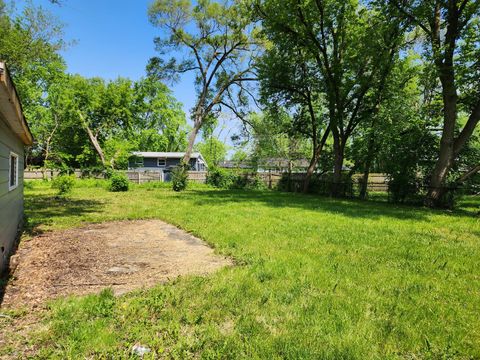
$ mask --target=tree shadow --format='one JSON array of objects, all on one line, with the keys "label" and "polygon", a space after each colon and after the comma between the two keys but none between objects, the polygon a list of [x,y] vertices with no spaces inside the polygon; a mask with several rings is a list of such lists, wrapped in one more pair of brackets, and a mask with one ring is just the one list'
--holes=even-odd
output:
[{"label": "tree shadow", "polygon": [[430,215],[435,214],[451,216],[466,216],[473,217],[477,216],[476,212],[463,209],[458,209],[453,211],[432,209],[404,204],[395,204],[380,200],[340,199],[317,195],[271,191],[239,190],[201,190],[193,189],[184,195],[197,205],[216,205],[227,202],[234,203],[248,202],[259,203],[275,208],[301,208],[307,210],[333,213],[342,215],[353,218],[357,218],[374,219],[382,217],[388,217],[403,220],[419,220],[428,221]]},{"label": "tree shadow", "polygon": [[54,196],[42,195],[31,195],[25,198],[26,219],[24,227],[24,233],[33,236],[41,234],[44,232],[40,227],[43,225],[51,225],[56,219],[64,217],[81,216],[85,214],[97,212],[103,208],[104,204],[100,201],[88,199],[73,199]]}]

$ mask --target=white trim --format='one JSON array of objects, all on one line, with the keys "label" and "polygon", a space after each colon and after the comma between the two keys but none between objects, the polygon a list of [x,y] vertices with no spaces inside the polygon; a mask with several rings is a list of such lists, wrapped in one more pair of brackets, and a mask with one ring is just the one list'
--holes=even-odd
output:
[{"label": "white trim", "polygon": [[[18,168],[19,162],[19,155],[13,152],[10,152],[9,159],[8,158],[9,167],[8,186],[10,192],[18,187],[19,170]],[[15,177],[15,184],[13,185],[10,184],[12,174],[11,159],[13,156],[15,159],[15,172],[16,170]]]},{"label": "white trim", "polygon": [[[157,166],[162,168],[166,167],[166,158],[157,158]],[[160,161],[162,161],[165,163],[162,165],[160,165]]]}]

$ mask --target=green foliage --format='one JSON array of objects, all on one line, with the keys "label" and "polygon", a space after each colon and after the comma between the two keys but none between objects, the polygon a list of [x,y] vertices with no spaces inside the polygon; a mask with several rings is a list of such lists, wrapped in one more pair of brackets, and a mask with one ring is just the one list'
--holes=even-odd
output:
[{"label": "green foliage", "polygon": [[230,189],[247,189],[251,190],[260,189],[266,189],[266,186],[264,182],[257,174],[245,173],[231,171],[224,169],[218,168],[214,168],[208,171],[207,178],[207,184],[208,184],[217,188]]},{"label": "green foliage", "polygon": [[58,195],[62,196],[66,196],[69,195],[72,191],[76,181],[76,176],[74,175],[61,175],[59,176],[58,176],[52,181],[51,186],[58,191]]},{"label": "green foliage", "polygon": [[216,168],[214,167],[209,169],[207,176],[206,183],[217,188],[222,188],[227,189],[231,187],[234,181],[236,176],[231,172],[227,170],[220,168]]},{"label": "green foliage", "polygon": [[183,191],[187,189],[188,183],[188,174],[189,166],[185,164],[181,164],[173,169],[171,173],[172,177],[172,189],[177,192]]},{"label": "green foliage", "polygon": [[114,172],[111,176],[110,178],[109,189],[111,192],[125,192],[129,190],[130,183],[127,177],[124,173],[118,172]]},{"label": "green foliage", "polygon": [[263,190],[267,188],[267,187],[265,183],[262,179],[261,177],[256,174],[255,175],[248,177],[245,184],[243,188],[247,189],[248,190]]},{"label": "green foliage", "polygon": [[195,145],[197,151],[199,151],[205,159],[209,167],[216,167],[220,162],[224,161],[227,155],[228,147],[226,144],[219,139],[213,136],[210,136],[205,140]]},{"label": "green foliage", "polygon": [[[86,78],[65,73],[66,68],[60,52],[65,49],[67,44],[63,38],[63,25],[49,13],[29,3],[22,7],[22,12],[17,12],[14,7],[2,7],[0,14],[0,59],[6,62],[22,102],[23,110],[28,121],[35,141],[28,157],[35,165],[53,168],[84,169],[100,166],[121,169],[126,168],[127,153],[132,150],[167,151],[179,151],[185,147],[188,128],[181,104],[174,99],[170,90],[157,79],[143,78],[135,82],[124,78],[109,81],[99,78]],[[161,147],[145,140],[144,130],[161,138]]]},{"label": "green foliage", "polygon": [[253,163],[260,167],[271,160],[280,159],[286,161],[293,161],[301,159],[309,158],[312,152],[312,148],[311,143],[305,135],[294,129],[296,122],[288,112],[283,108],[270,107],[263,113],[254,113],[250,114],[249,119],[250,126],[248,136],[252,138],[252,152],[251,159]]},{"label": "green foliage", "polygon": [[131,157],[132,151],[137,150],[134,142],[128,139],[120,138],[116,137],[112,137],[107,139],[104,144],[105,154],[110,164],[109,164],[111,168],[124,170],[128,169],[129,159]]}]

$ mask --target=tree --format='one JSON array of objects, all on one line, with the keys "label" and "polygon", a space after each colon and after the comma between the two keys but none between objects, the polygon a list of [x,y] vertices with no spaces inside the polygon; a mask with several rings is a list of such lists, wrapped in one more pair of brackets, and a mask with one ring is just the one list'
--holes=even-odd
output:
[{"label": "tree", "polygon": [[[302,49],[290,45],[285,47],[284,44],[276,44],[276,46],[265,53],[258,65],[261,84],[262,102],[267,106],[277,106],[281,104],[296,113],[290,119],[294,120],[291,126],[291,130],[310,139],[312,147],[312,152],[304,183],[303,192],[308,192],[310,180],[317,166],[325,144],[330,134],[330,130],[324,109],[322,78],[312,62]],[[295,61],[289,61],[295,57]]]},{"label": "tree", "polygon": [[[416,1],[407,2],[398,0],[390,0],[402,14],[405,22],[411,26],[419,28],[425,36],[425,45],[424,59],[435,67],[436,75],[440,82],[443,105],[443,125],[437,161],[430,178],[430,187],[425,203],[430,206],[439,206],[446,191],[446,183],[449,172],[465,145],[468,141],[480,119],[480,71],[478,60],[480,56],[480,48],[478,44],[480,36],[479,22],[480,10],[480,3],[474,0]],[[459,130],[458,116],[462,111],[468,114],[468,118],[463,127]]]},{"label": "tree", "polygon": [[201,142],[195,145],[196,148],[204,157],[209,167],[216,167],[221,162],[225,160],[227,155],[228,150],[228,146],[218,138],[214,136],[209,136],[208,138]]},{"label": "tree", "polygon": [[76,159],[74,163],[70,159],[66,159],[68,163],[83,166],[95,166],[91,159],[91,149],[95,152],[103,167],[121,168],[125,167],[127,155],[131,150],[156,151],[175,151],[185,143],[186,125],[186,120],[180,105],[171,95],[170,90],[160,83],[142,79],[135,83],[128,79],[122,78],[107,82],[99,78],[86,79],[79,75],[66,76],[62,84],[62,90],[56,108],[61,109],[59,115],[62,123],[61,130],[62,134],[69,131],[78,135],[72,138],[67,138],[67,145],[62,137],[58,137],[59,147],[59,153],[72,155]]},{"label": "tree", "polygon": [[40,8],[28,5],[18,14],[7,10],[0,0],[0,59],[6,61],[20,97],[25,115],[29,121],[35,142],[29,153],[29,161],[41,158],[49,158],[51,145],[54,135],[58,128],[58,117],[51,110],[52,97],[48,94],[58,92],[55,88],[56,84],[61,83],[63,74],[65,70],[65,64],[59,53],[66,45],[63,39],[63,25],[54,17]]},{"label": "tree", "polygon": [[340,196],[345,148],[349,139],[356,129],[363,117],[359,116],[366,106],[366,95],[370,92],[382,92],[394,60],[403,41],[403,31],[390,8],[373,2],[361,3],[355,0],[344,1],[322,0],[266,0],[258,2],[257,9],[262,18],[268,38],[275,44],[285,43],[285,47],[296,47],[304,49],[315,62],[324,82],[330,129],[332,133],[335,158],[332,194]]},{"label": "tree", "polygon": [[[244,83],[256,79],[252,64],[262,44],[257,27],[252,21],[241,1],[222,1],[198,0],[195,6],[188,0],[155,0],[149,9],[151,23],[166,32],[166,38],[155,38],[156,48],[162,56],[168,51],[178,51],[178,56],[166,62],[160,57],[151,59],[149,68],[152,73],[172,76],[191,71],[195,72],[195,86],[197,98],[192,114],[193,126],[188,138],[188,145],[183,162],[188,163],[198,132],[211,115],[223,106],[235,111],[235,98],[244,101],[245,92],[249,92]],[[178,61],[183,55],[187,58]]]},{"label": "tree", "polygon": [[182,151],[186,146],[186,135],[188,131],[185,114],[182,109],[182,104],[177,101],[173,96],[171,90],[164,84],[151,77],[147,77],[141,79],[135,83],[133,91],[135,96],[133,134],[133,138],[138,140],[138,150],[143,151]]},{"label": "tree", "polygon": [[312,152],[311,143],[302,135],[291,126],[294,122],[290,114],[282,108],[270,108],[262,113],[252,113],[248,120],[248,135],[251,139],[252,145],[251,161],[258,167],[272,159],[283,159],[287,161],[289,165],[289,169],[291,172],[295,161],[307,158]]}]

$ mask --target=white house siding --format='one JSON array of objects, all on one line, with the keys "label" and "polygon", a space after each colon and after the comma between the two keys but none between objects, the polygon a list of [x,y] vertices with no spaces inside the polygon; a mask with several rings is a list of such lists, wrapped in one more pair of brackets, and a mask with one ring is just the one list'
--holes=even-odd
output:
[{"label": "white house siding", "polygon": [[[18,228],[23,219],[23,180],[24,158],[24,146],[22,142],[7,126],[0,115],[0,272],[4,270],[6,264],[7,258],[11,251],[14,244]],[[9,160],[11,151],[18,155],[18,186],[14,189],[9,191]]]}]

